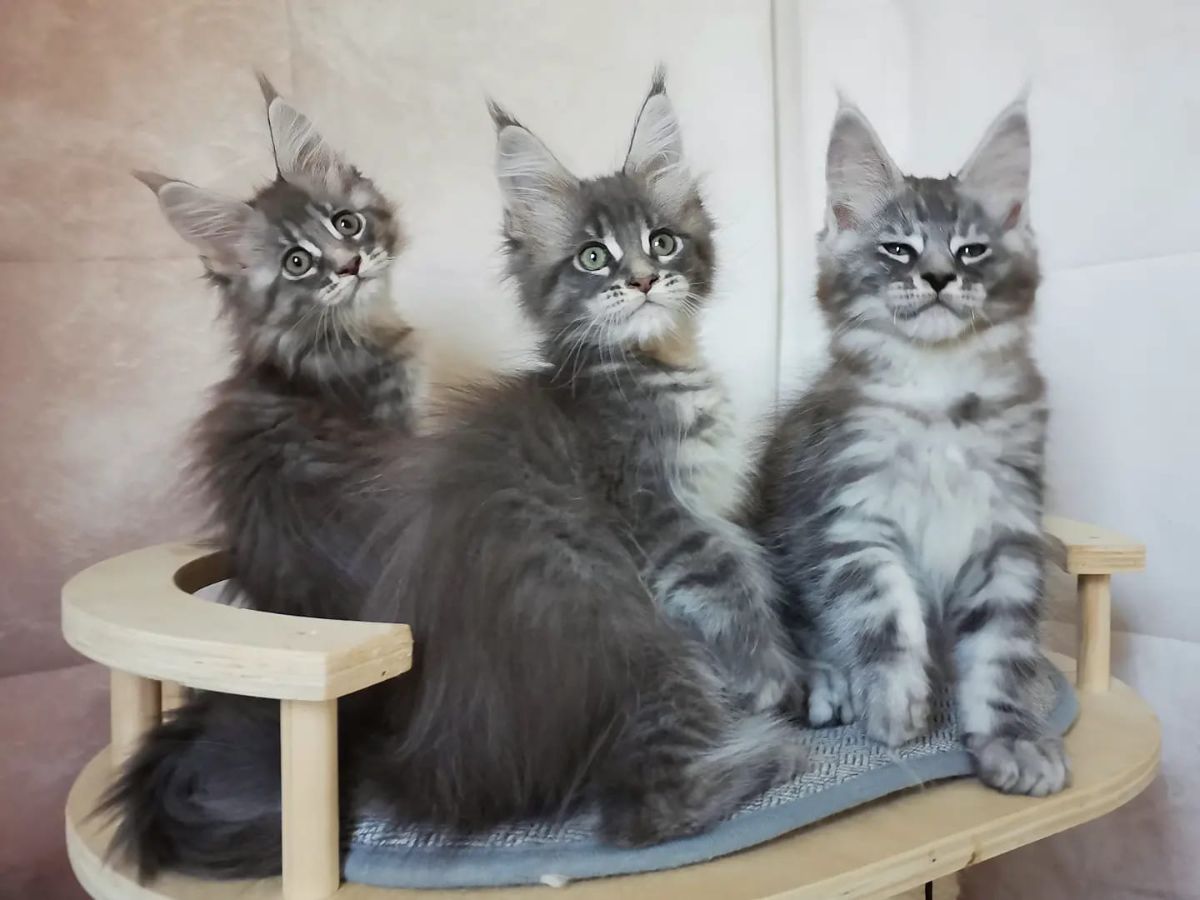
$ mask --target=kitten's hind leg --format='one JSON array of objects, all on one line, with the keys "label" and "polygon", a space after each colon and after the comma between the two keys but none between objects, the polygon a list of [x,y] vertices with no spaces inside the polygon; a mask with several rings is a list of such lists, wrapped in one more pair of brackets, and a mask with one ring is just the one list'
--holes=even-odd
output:
[{"label": "kitten's hind leg", "polygon": [[702,671],[703,665],[677,672],[640,703],[612,747],[595,780],[601,814],[601,831],[608,841],[623,846],[645,846],[702,832],[732,814],[743,802],[771,786],[792,780],[803,770],[806,756],[797,731],[772,713],[741,713],[723,699],[715,673]]},{"label": "kitten's hind leg", "polygon": [[1061,791],[1069,782],[1069,767],[1061,739],[1048,736],[1030,701],[1030,689],[1042,660],[1037,639],[1037,624],[1043,588],[1041,535],[1008,535],[996,541],[988,551],[973,560],[961,582],[967,582],[968,593],[955,599],[949,611],[954,640],[958,703],[967,743],[981,781],[1003,792],[1041,796]]}]

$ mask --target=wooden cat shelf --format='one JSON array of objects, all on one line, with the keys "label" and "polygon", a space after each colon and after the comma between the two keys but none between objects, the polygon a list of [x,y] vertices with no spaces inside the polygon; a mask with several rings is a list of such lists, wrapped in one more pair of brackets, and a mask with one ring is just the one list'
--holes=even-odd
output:
[{"label": "wooden cat shelf", "polygon": [[[111,669],[111,744],[88,764],[72,786],[66,809],[66,836],[70,862],[80,883],[96,900],[325,900],[433,900],[513,900],[549,896],[550,887],[441,891],[392,890],[339,882],[337,767],[337,698],[399,675],[411,667],[412,636],[405,625],[307,619],[228,607],[196,598],[193,593],[228,576],[222,555],[200,545],[170,544],[143,549],[96,564],[71,579],[63,590],[63,632],[70,646]],[[885,898],[1101,816],[1130,800],[1150,783],[1158,769],[1161,734],[1156,716],[1128,686],[1110,677],[1110,575],[1144,568],[1144,547],[1114,532],[1057,517],[1045,521],[1054,561],[1079,581],[1080,641],[1077,674],[1081,716],[1065,740],[1074,771],[1072,787],[1044,800],[1002,795],[968,779],[937,784],[873,803],[756,848],[714,861],[663,872],[577,882],[563,889],[571,900],[599,898],[718,900],[827,900],[831,898]],[[118,766],[145,732],[177,699],[179,685],[281,701],[284,861],[282,878],[220,883],[167,874],[149,885],[139,885],[130,866],[104,860],[111,826],[89,816]],[[1066,672],[1077,671],[1074,660],[1053,657]]]}]

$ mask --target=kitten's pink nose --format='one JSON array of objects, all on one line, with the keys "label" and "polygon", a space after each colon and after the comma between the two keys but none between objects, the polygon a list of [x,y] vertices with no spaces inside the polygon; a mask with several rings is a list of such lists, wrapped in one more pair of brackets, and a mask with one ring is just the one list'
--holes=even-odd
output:
[{"label": "kitten's pink nose", "polygon": [[657,282],[658,278],[656,274],[629,278],[628,285],[637,289],[644,293],[649,293],[653,284]]},{"label": "kitten's pink nose", "polygon": [[347,264],[337,271],[339,275],[357,275],[359,271],[361,263],[361,256],[356,253]]}]

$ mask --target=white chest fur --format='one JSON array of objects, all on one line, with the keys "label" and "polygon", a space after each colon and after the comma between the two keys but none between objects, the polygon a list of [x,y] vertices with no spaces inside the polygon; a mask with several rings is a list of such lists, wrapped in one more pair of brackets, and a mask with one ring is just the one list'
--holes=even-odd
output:
[{"label": "white chest fur", "polygon": [[1024,493],[1012,490],[1012,463],[1035,465],[1041,430],[1041,400],[1014,402],[1020,395],[1022,370],[979,355],[950,353],[897,358],[895,366],[862,386],[866,401],[849,420],[854,439],[842,452],[838,462],[867,473],[841,490],[837,502],[853,506],[862,514],[896,523],[929,582],[935,587],[946,588],[971,554],[987,546],[999,530],[1036,531],[1040,512]]},{"label": "white chest fur", "polygon": [[687,505],[700,514],[728,518],[736,513],[743,500],[749,477],[750,463],[747,442],[738,425],[735,412],[722,383],[714,373],[701,369],[662,373],[665,401],[673,404],[673,416],[678,428],[673,477],[676,492]]}]

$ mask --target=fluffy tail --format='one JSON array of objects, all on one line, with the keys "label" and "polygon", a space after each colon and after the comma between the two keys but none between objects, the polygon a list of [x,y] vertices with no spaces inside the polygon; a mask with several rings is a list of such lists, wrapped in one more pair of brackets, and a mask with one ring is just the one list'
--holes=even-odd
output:
[{"label": "fluffy tail", "polygon": [[278,704],[265,701],[220,695],[197,695],[149,733],[102,800],[96,812],[114,815],[120,820],[108,852],[134,862],[143,881],[166,869],[212,878],[264,877],[280,873],[281,847]]}]

